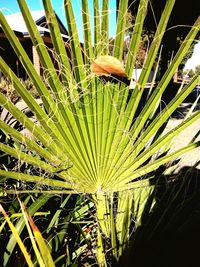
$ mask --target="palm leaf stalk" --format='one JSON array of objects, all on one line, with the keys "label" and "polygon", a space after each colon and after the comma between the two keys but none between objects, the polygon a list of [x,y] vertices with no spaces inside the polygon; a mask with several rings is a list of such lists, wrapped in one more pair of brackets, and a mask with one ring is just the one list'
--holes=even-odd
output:
[{"label": "palm leaf stalk", "polygon": [[[43,171],[41,176],[7,170],[0,170],[0,177],[9,178],[51,186],[69,193],[84,193],[91,194],[95,202],[98,224],[97,259],[100,266],[106,266],[106,259],[104,249],[104,238],[110,238],[113,248],[113,257],[117,260],[121,257],[128,241],[131,212],[131,205],[133,198],[137,199],[138,195],[136,188],[149,185],[149,178],[143,175],[156,170],[160,166],[172,160],[195,147],[199,146],[199,142],[193,143],[170,154],[163,155],[151,161],[152,157],[175,137],[177,133],[183,130],[200,117],[200,112],[196,112],[177,127],[163,136],[159,135],[148,147],[148,145],[160,128],[169,118],[172,113],[183,101],[189,94],[200,80],[200,76],[196,75],[187,86],[183,88],[161,113],[153,117],[155,108],[175,71],[189,48],[200,28],[200,18],[198,19],[183,43],[168,70],[150,96],[140,115],[135,117],[136,112],[143,94],[147,80],[158,53],[175,0],[168,0],[149,51],[145,65],[138,82],[132,93],[129,86],[120,81],[105,81],[104,78],[95,76],[90,67],[95,57],[102,55],[108,55],[109,41],[108,27],[109,23],[109,0],[103,0],[101,13],[99,0],[94,0],[94,43],[92,39],[92,32],[88,5],[88,1],[82,1],[82,14],[84,29],[84,46],[80,42],[71,0],[65,0],[64,4],[68,26],[71,55],[71,60],[67,55],[66,50],[50,0],[43,0],[44,7],[54,49],[58,55],[59,67],[58,73],[52,62],[44,42],[38,31],[25,0],[17,0],[33,43],[39,56],[41,64],[44,70],[44,77],[39,76],[24,49],[1,13],[0,18],[1,27],[28,74],[42,101],[43,107],[39,105],[1,57],[0,62],[0,69],[12,82],[17,92],[37,118],[37,125],[30,119],[2,94],[0,94],[0,104],[8,111],[26,128],[31,132],[31,139],[0,121],[2,131],[27,148],[23,151],[7,144],[0,144],[0,149],[6,153]],[[141,0],[132,37],[125,70],[127,76],[131,78],[140,42],[148,1]],[[122,61],[126,13],[128,1],[120,1],[116,36],[114,44],[113,56]],[[154,118],[149,125],[145,128],[148,118]],[[113,203],[117,192],[118,204]],[[26,151],[34,151],[38,156],[31,154]],[[137,203],[143,203],[141,198]],[[149,187],[148,193],[153,189]],[[142,209],[138,209],[139,215]],[[116,249],[119,243],[120,249]]]}]

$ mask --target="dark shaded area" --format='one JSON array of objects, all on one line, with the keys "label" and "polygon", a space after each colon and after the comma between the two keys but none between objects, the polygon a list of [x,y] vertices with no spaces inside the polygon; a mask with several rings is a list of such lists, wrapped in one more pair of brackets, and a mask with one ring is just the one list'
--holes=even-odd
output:
[{"label": "dark shaded area", "polygon": [[[192,26],[200,15],[200,1],[192,0],[188,3],[188,0],[176,0],[167,26],[167,30],[164,35],[162,42],[163,46],[161,66],[161,76],[165,72],[168,66],[168,62],[172,55],[172,53],[176,54],[180,45],[178,38],[184,39],[188,33]],[[155,32],[163,10],[166,4],[166,0],[162,1],[153,0],[149,1],[148,10],[145,20],[145,25],[144,23],[145,29],[149,32]],[[131,10],[132,14],[136,14],[138,9],[139,0],[129,0],[129,9]]]},{"label": "dark shaded area", "polygon": [[[199,250],[198,245],[200,238],[200,230],[199,226],[200,220],[200,170],[192,167],[183,167],[179,173],[168,177],[166,176],[160,178],[160,182],[168,180],[168,183],[161,183],[154,192],[153,197],[151,195],[146,203],[146,207],[142,216],[142,221],[141,225],[132,236],[132,247],[130,248],[129,259],[129,266],[154,267],[174,267],[199,266]],[[148,211],[151,203],[156,198],[156,203],[152,211]]]},{"label": "dark shaded area", "polygon": [[[192,107],[192,103],[185,103],[185,105],[182,105],[176,109],[176,110],[171,116],[171,118],[176,119],[184,119],[187,114],[191,108]],[[194,107],[194,111],[199,111],[200,109],[200,104],[197,104],[195,108]]]}]

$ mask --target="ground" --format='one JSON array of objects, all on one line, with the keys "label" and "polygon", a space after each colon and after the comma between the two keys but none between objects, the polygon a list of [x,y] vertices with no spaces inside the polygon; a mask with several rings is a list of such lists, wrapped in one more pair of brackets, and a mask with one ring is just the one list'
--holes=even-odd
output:
[{"label": "ground", "polygon": [[[171,151],[177,150],[178,149],[188,144],[193,137],[199,132],[199,137],[198,135],[197,141],[199,141],[200,139],[200,119],[199,119],[191,125],[178,135],[175,138],[173,143],[171,147]],[[182,122],[183,120],[183,114],[186,114],[189,110],[191,106],[191,104],[185,103],[180,106],[180,107],[172,117],[169,121],[165,130],[166,132],[172,129]],[[200,159],[200,147],[188,152],[181,156],[181,160],[178,164],[180,168],[184,166],[192,166],[197,163]],[[195,166],[200,169],[200,163],[199,166]],[[200,109],[200,104],[199,107]]]}]

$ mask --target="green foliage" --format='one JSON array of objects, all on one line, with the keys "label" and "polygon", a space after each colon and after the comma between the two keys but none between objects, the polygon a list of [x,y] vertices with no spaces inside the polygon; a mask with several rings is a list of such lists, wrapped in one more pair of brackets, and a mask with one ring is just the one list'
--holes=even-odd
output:
[{"label": "green foliage", "polygon": [[192,69],[191,69],[188,74],[190,77],[191,78],[195,75],[195,71]]},{"label": "green foliage", "polygon": [[200,65],[198,65],[195,67],[195,71],[194,69],[187,70],[183,73],[186,74],[188,74],[190,78],[194,77],[194,76],[199,74],[200,72]]},{"label": "green foliage", "polygon": [[[0,176],[3,181],[11,179],[25,183],[35,183],[32,193],[42,192],[47,195],[56,192],[85,196],[89,196],[94,208],[92,212],[92,221],[90,226],[85,222],[87,231],[91,225],[94,230],[88,236],[79,224],[81,240],[81,251],[85,257],[91,256],[101,266],[106,266],[115,262],[126,262],[127,258],[126,251],[129,244],[131,220],[134,216],[136,230],[141,224],[141,217],[154,188],[155,181],[157,177],[156,173],[160,167],[180,156],[184,153],[199,146],[199,142],[194,142],[174,152],[168,152],[169,144],[178,133],[200,118],[200,111],[195,113],[169,132],[163,135],[162,129],[172,114],[196,86],[200,79],[199,75],[195,75],[188,85],[183,87],[166,107],[162,110],[157,109],[160,103],[162,95],[178,67],[191,45],[200,28],[200,17],[195,23],[171,63],[167,71],[152,92],[145,98],[147,80],[158,55],[163,35],[166,29],[167,23],[175,1],[171,0],[167,2],[148,52],[144,67],[138,81],[132,89],[122,81],[115,77],[100,77],[91,72],[91,65],[95,56],[108,55],[109,47],[108,25],[109,21],[108,0],[103,0],[101,12],[98,1],[94,1],[95,15],[94,20],[94,44],[92,43],[90,21],[88,14],[88,1],[82,1],[84,33],[84,49],[80,43],[71,0],[64,0],[71,53],[71,58],[68,56],[50,0],[43,0],[45,11],[54,49],[59,57],[58,71],[54,66],[40,34],[32,18],[25,0],[17,0],[33,43],[39,56],[44,73],[44,78],[40,77],[19,41],[1,13],[0,18],[1,27],[22,63],[28,75],[42,102],[42,107],[11,70],[4,60],[0,57],[0,68],[4,75],[10,79],[17,93],[27,105],[36,118],[36,123],[12,103],[4,94],[0,93],[0,105],[13,115],[19,123],[31,133],[31,137],[26,137],[1,120],[1,129],[16,142],[21,145],[16,146],[0,143],[0,150],[17,158],[19,165],[23,162],[35,168],[36,172],[30,172],[28,168],[23,170],[0,169]],[[131,78],[141,40],[143,25],[148,4],[148,0],[141,0],[136,18],[125,68],[127,77]],[[123,54],[124,33],[126,29],[124,13],[127,9],[128,1],[120,1],[116,38],[114,42],[113,55],[121,61]],[[67,240],[64,246],[66,251],[54,260],[58,262],[63,257],[67,258],[67,264],[73,264],[76,260],[78,248],[74,246]],[[51,228],[57,224],[56,216],[60,213],[56,211],[50,224]],[[60,227],[59,232],[62,237],[62,245],[66,236],[61,234],[69,229]],[[63,225],[72,218],[66,213],[62,221]],[[149,205],[149,211],[154,205],[154,198]],[[67,198],[60,204],[64,207],[68,200]],[[146,103],[141,108],[141,99]],[[23,222],[24,228],[26,215],[24,215]],[[85,213],[81,207],[78,212]],[[3,193],[9,193],[6,188]],[[22,151],[21,146],[27,148]]]},{"label": "green foliage", "polygon": [[[21,97],[18,95],[11,81],[10,80],[3,77],[2,77],[0,81],[0,92],[6,95],[12,102],[16,102],[20,100]],[[31,94],[34,98],[38,98],[39,96],[31,80],[27,79],[25,81],[21,80],[21,82],[24,86]]]},{"label": "green foliage", "polygon": [[195,73],[198,74],[200,73],[200,65],[197,65],[195,68]]}]

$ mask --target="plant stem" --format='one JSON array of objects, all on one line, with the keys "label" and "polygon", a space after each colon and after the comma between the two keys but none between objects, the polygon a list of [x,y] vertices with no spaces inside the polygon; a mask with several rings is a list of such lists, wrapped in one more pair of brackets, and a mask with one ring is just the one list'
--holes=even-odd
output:
[{"label": "plant stem", "polygon": [[95,197],[96,203],[97,229],[97,260],[100,267],[107,267],[107,266],[104,247],[103,242],[103,235],[107,235],[106,226],[105,216],[107,212],[106,211],[106,199],[104,194],[101,190],[101,192],[98,192]]}]

